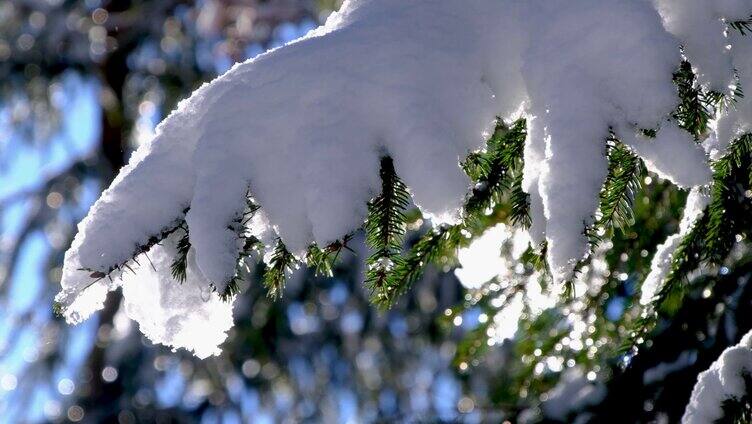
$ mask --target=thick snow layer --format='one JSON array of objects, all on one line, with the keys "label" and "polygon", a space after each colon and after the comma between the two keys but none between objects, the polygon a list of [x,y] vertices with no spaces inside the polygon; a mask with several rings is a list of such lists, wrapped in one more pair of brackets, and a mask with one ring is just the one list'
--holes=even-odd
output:
[{"label": "thick snow layer", "polygon": [[[138,322],[142,333],[154,342],[175,348],[185,348],[201,358],[220,353],[219,346],[226,338],[226,333],[233,325],[232,302],[221,300],[200,273],[195,263],[193,251],[189,252],[186,281],[180,283],[171,276],[170,268],[175,252],[176,235],[172,235],[148,252],[138,256],[133,264],[117,272],[111,278],[104,278],[79,294],[62,292],[57,301],[66,302],[65,296],[75,296],[66,317],[69,322],[77,323],[91,315],[103,302],[108,291],[122,285],[123,304],[127,316]],[[86,272],[76,271],[74,275],[81,281],[91,280]],[[73,263],[77,258],[69,253],[66,264]]]},{"label": "thick snow layer", "polygon": [[[678,101],[671,77],[681,59],[681,44],[709,86],[723,88],[730,84],[734,69],[750,69],[750,55],[736,55],[749,49],[747,40],[725,38],[722,20],[752,12],[750,1],[730,0],[573,0],[350,0],[322,26],[301,39],[236,66],[186,99],[159,125],[152,140],[142,145],[82,222],[66,259],[60,301],[70,321],[83,319],[100,306],[112,284],[106,278],[92,284],[91,272],[107,272],[132,257],[138,245],[185,217],[201,280],[222,289],[234,272],[239,247],[237,233],[228,226],[243,210],[248,189],[260,204],[270,224],[293,252],[300,253],[314,240],[321,246],[361,226],[365,217],[367,201],[379,192],[379,158],[389,153],[416,203],[429,216],[456,217],[471,183],[457,164],[470,152],[482,147],[498,115],[504,119],[528,117],[532,125],[525,152],[524,184],[532,199],[534,242],[548,241],[548,260],[556,281],[567,279],[588,246],[582,228],[593,221],[599,190],[606,174],[605,141],[611,128],[659,173],[686,187],[710,181],[706,157],[668,118]],[[719,122],[723,138],[748,128],[751,117],[742,109]],[[634,134],[643,128],[658,129],[656,140],[641,139]],[[717,138],[716,147],[729,141]]]},{"label": "thick snow layer", "polygon": [[[655,128],[676,103],[674,86],[667,80],[681,59],[675,40],[663,30],[659,16],[648,3],[639,1],[598,0],[573,2],[561,0],[535,2],[535,7],[524,9],[522,21],[532,22],[528,46],[523,53],[522,68],[530,101],[530,110],[543,130],[535,132],[545,140],[545,158],[539,182],[545,212],[549,262],[555,279],[561,280],[569,277],[577,261],[587,252],[587,240],[581,228],[591,223],[598,204],[598,194],[607,174],[606,143],[610,126],[635,126],[645,128]],[[697,169],[703,168],[701,162],[686,165]]]},{"label": "thick snow layer", "polygon": [[717,124],[717,145],[711,145],[711,157],[716,158],[723,155],[729,142],[744,134],[752,132],[752,38],[749,34],[745,37],[733,31],[730,35],[731,48],[733,53],[732,63],[739,76],[739,83],[745,95],[731,104],[727,113],[721,116]]},{"label": "thick snow layer", "polygon": [[170,274],[170,266],[175,253],[175,235],[171,237],[149,251],[148,258],[143,253],[138,259],[140,264],[134,270],[136,275],[127,275],[122,286],[125,311],[128,317],[138,322],[141,332],[154,342],[175,348],[184,348],[193,352],[199,359],[220,353],[219,345],[226,339],[228,330],[233,326],[232,312],[233,308],[232,302],[221,300],[197,271],[193,251],[189,251],[186,281],[178,283]]},{"label": "thick snow layer", "polygon": [[726,400],[739,399],[746,394],[744,375],[752,375],[752,332],[745,335],[737,345],[727,348],[715,362],[711,365],[709,369],[699,374],[698,379],[693,389],[690,400],[682,420],[683,424],[712,424],[723,417],[722,403]]},{"label": "thick snow layer", "polygon": [[[692,63],[700,69],[701,82],[710,84],[711,88],[721,92],[726,90],[726,86],[732,82],[733,76],[733,69],[731,65],[731,57],[725,47],[728,43],[724,35],[724,25],[722,12],[729,12],[728,7],[717,8],[715,3],[728,5],[732,2],[702,0],[654,0],[668,30],[682,40],[685,52]],[[732,5],[729,11],[734,12]]]}]

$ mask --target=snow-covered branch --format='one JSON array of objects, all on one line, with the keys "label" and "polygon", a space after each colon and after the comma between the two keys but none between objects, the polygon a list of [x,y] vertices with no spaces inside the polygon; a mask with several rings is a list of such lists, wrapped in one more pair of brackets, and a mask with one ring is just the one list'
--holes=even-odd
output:
[{"label": "snow-covered branch", "polygon": [[[410,191],[414,203],[436,223],[457,222],[472,183],[459,165],[471,152],[483,149],[498,117],[507,122],[524,117],[528,123],[521,187],[530,195],[531,239],[547,242],[547,260],[555,281],[568,280],[589,247],[584,229],[594,223],[600,192],[608,173],[607,141],[613,135],[644,161],[649,169],[683,187],[707,184],[712,179],[706,152],[723,151],[728,143],[750,127],[752,104],[749,97],[737,99],[735,111],[718,116],[718,134],[692,134],[675,112],[680,100],[672,77],[685,56],[695,67],[701,86],[731,96],[730,83],[752,86],[752,62],[749,41],[728,32],[726,23],[748,18],[752,6],[745,0],[638,1],[602,0],[464,0],[349,0],[324,25],[297,41],[238,65],[182,102],[157,128],[155,138],[141,146],[81,224],[65,263],[60,301],[68,321],[79,322],[101,306],[107,293],[122,283],[105,277],[93,283],[92,276],[106,275],[126,264],[158,235],[186,221],[192,262],[187,279],[222,292],[235,274],[246,231],[270,247],[279,236],[290,253],[302,258],[309,245],[326,246],[361,227],[368,214],[368,202],[382,191],[378,168],[384,156],[392,157],[396,173]],[[247,228],[237,228],[249,192],[262,208]],[[191,313],[170,302],[160,305],[178,316]]]},{"label": "snow-covered branch", "polygon": [[683,424],[712,424],[725,417],[724,407],[730,410],[729,403],[739,402],[746,396],[748,388],[747,383],[752,375],[752,332],[746,334],[738,344],[727,348],[709,369],[699,374],[697,382],[693,389],[690,400],[682,420]]}]

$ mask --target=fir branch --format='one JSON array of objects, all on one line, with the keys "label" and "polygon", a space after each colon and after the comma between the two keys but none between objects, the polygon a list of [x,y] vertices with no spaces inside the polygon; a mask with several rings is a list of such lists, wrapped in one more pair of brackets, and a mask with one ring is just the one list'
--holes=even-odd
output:
[{"label": "fir branch", "polygon": [[366,233],[366,244],[375,251],[367,260],[366,285],[377,297],[381,295],[381,291],[389,285],[390,272],[395,259],[400,255],[406,228],[406,220],[405,212],[410,202],[410,196],[405,185],[397,175],[391,157],[384,157],[381,162],[380,174],[382,186],[381,194],[368,203],[368,217],[364,226]]},{"label": "fir branch", "polygon": [[523,174],[520,169],[514,173],[514,176],[512,181],[510,194],[511,210],[511,222],[514,224],[526,229],[531,227],[532,223],[532,219],[530,215],[530,196],[522,188]]},{"label": "fir branch", "polygon": [[367,237],[366,241],[370,247],[374,249],[376,255],[388,256],[401,251],[403,238],[405,233],[405,211],[410,202],[410,196],[405,185],[397,175],[391,158],[386,157],[381,160],[380,174],[382,185],[382,193],[368,204],[368,217],[365,224],[365,229]]},{"label": "fir branch", "polygon": [[[94,279],[80,291],[83,292],[104,278],[109,278],[112,282],[112,272],[117,271],[123,272],[123,268],[132,269],[129,264],[132,262],[138,264],[136,257],[142,253],[146,253],[154,246],[160,243],[175,232],[184,227],[185,223],[184,218],[176,221],[173,225],[165,228],[157,234],[152,236],[143,244],[137,246],[133,252],[130,259],[118,264],[112,266],[105,271],[101,271],[88,268],[82,268],[79,270],[91,272],[90,277]],[[63,314],[65,308],[61,305],[53,306],[53,309],[56,309],[58,314]],[[183,214],[187,213],[188,209],[184,209]]]},{"label": "fir branch", "polygon": [[680,102],[674,114],[680,126],[695,136],[697,140],[701,139],[709,130],[709,124],[712,119],[715,109],[723,102],[726,97],[724,94],[715,92],[704,92],[697,81],[697,78],[689,62],[683,61],[679,69],[674,75],[674,82],[677,87]]},{"label": "fir branch", "polygon": [[550,273],[545,259],[547,251],[547,243],[545,240],[537,249],[531,246],[526,249],[520,257],[520,261],[531,265],[534,270],[541,272],[547,275],[550,275]]},{"label": "fir branch", "polygon": [[733,21],[728,23],[729,28],[737,31],[743,36],[745,36],[752,33],[752,15],[748,19],[744,20]]},{"label": "fir branch", "polygon": [[[590,248],[586,256],[577,262],[571,278],[564,283],[563,297],[568,300],[572,300],[576,294],[574,290],[574,281],[585,266],[589,265],[592,261],[593,252],[605,240],[610,238],[616,229],[623,230],[634,224],[634,218],[633,205],[636,194],[640,189],[646,170],[642,160],[612,135],[607,141],[608,173],[600,192],[599,199],[598,217],[592,225],[585,224],[584,234],[588,240]],[[655,134],[650,131],[644,131],[648,137]]]},{"label": "fir branch", "polygon": [[277,239],[276,245],[271,257],[270,262],[263,276],[263,285],[267,288],[269,297],[276,299],[282,295],[286,281],[287,274],[291,272],[296,263],[295,257],[287,249],[281,239]]},{"label": "fir branch", "polygon": [[333,277],[333,261],[330,256],[326,251],[326,249],[321,249],[315,244],[310,245],[306,253],[306,257],[305,259],[306,265],[313,269],[316,276]]},{"label": "fir branch", "polygon": [[752,203],[748,195],[752,182],[752,135],[747,134],[739,138],[730,146],[726,155],[713,163],[713,183],[710,202],[687,235],[682,240],[672,256],[671,269],[652,303],[643,314],[624,349],[634,351],[657,322],[661,314],[671,314],[679,305],[687,289],[688,275],[705,263],[719,265],[727,258],[739,236],[747,236],[752,226]]},{"label": "fir branch", "polygon": [[608,174],[600,194],[600,203],[599,207],[600,217],[596,222],[595,226],[607,230],[618,228],[623,229],[634,224],[633,204],[636,192],[641,188],[642,179],[645,173],[645,168],[641,160],[625,146],[615,139],[610,139],[608,146]]},{"label": "fir branch", "polygon": [[[517,120],[512,126],[505,135],[501,149],[501,164],[509,169],[516,169],[523,164],[524,149],[527,136],[527,126],[525,120]],[[492,138],[492,144],[494,141]]]},{"label": "fir branch", "polygon": [[225,284],[224,290],[220,292],[214,287],[222,300],[227,301],[231,300],[234,296],[240,293],[240,283],[244,277],[245,271],[247,271],[246,259],[256,252],[263,248],[263,243],[255,236],[245,234],[245,227],[253,218],[260,207],[251,196],[250,189],[246,195],[246,207],[242,214],[238,214],[233,220],[228,229],[237,233],[239,238],[244,242],[236,260],[236,267],[232,277]]},{"label": "fir branch", "polygon": [[524,144],[526,139],[526,122],[521,119],[509,128],[499,119],[494,133],[487,142],[486,152],[473,152],[461,166],[477,184],[465,203],[463,220],[459,225],[443,226],[428,232],[415,244],[404,257],[396,254],[382,255],[373,255],[369,260],[369,268],[367,272],[367,281],[370,287],[381,287],[380,291],[375,289],[373,302],[383,307],[391,307],[398,297],[407,291],[410,286],[421,277],[427,265],[443,257],[452,256],[458,247],[468,239],[462,234],[473,234],[486,228],[491,222],[486,215],[486,210],[500,204],[506,188],[511,188],[510,199],[512,204],[511,219],[516,223],[526,226],[530,226],[529,199],[522,189],[522,176]]},{"label": "fir branch", "polygon": [[340,254],[344,250],[351,250],[347,244],[355,237],[351,234],[347,234],[342,240],[338,240],[330,244],[323,248],[319,248],[315,243],[309,246],[306,255],[305,261],[308,267],[313,268],[316,276],[332,277],[334,273],[334,266]]},{"label": "fir branch", "polygon": [[733,397],[725,399],[721,402],[721,407],[723,411],[723,417],[714,423],[721,424],[748,424],[752,422],[752,399],[750,396],[750,391],[752,388],[752,376],[744,370],[742,375],[745,385],[744,395],[737,398]]},{"label": "fir branch", "polygon": [[383,307],[391,307],[399,296],[405,293],[410,286],[422,276],[426,265],[437,260],[442,256],[454,251],[464,239],[461,224],[451,226],[443,226],[428,232],[416,243],[405,257],[397,257],[391,270],[390,277],[385,281],[389,284],[374,297],[374,302]]},{"label": "fir branch", "polygon": [[240,293],[240,283],[243,279],[245,274],[248,270],[246,261],[253,253],[258,252],[264,247],[262,242],[256,237],[252,235],[240,237],[244,240],[243,247],[239,255],[234,275],[227,283],[225,288],[219,295],[222,300],[227,301],[231,300],[236,295]]},{"label": "fir branch", "polygon": [[698,268],[703,262],[705,258],[705,246],[703,235],[707,230],[708,218],[707,212],[703,214],[695,223],[692,229],[682,240],[672,256],[671,268],[661,288],[656,295],[657,300],[653,302],[653,306],[656,311],[662,310],[670,298],[683,297],[683,287],[688,281],[688,277],[689,273]]},{"label": "fir branch", "polygon": [[672,314],[676,308],[680,306],[687,287],[689,273],[701,266],[705,257],[704,253],[705,245],[703,236],[707,227],[707,213],[704,214],[695,222],[691,230],[682,240],[672,255],[671,268],[651,304],[646,307],[641,316],[636,322],[634,328],[631,332],[629,338],[622,344],[620,351],[624,353],[628,352],[633,354],[637,352],[639,347],[657,324],[661,316],[667,314]]},{"label": "fir branch", "polygon": [[464,171],[474,183],[488,178],[491,170],[491,164],[489,159],[489,155],[485,152],[471,152],[461,164]]},{"label": "fir branch", "polygon": [[[98,282],[106,278],[113,282],[112,272],[118,271],[122,274],[124,267],[135,273],[129,264],[132,262],[138,264],[136,258],[139,254],[148,252],[153,246],[158,244],[182,227],[186,221],[181,219],[175,224],[164,229],[157,234],[150,237],[146,243],[137,246],[133,253],[131,258],[123,262],[110,267],[105,272],[88,268],[81,268],[78,270],[90,272],[91,281],[85,286],[79,290],[81,294]],[[56,300],[53,304],[53,313],[57,316],[62,317],[65,313],[66,307]]]},{"label": "fir branch", "polygon": [[591,247],[584,257],[576,262],[569,278],[562,283],[563,289],[561,293],[561,297],[564,302],[570,302],[575,300],[577,294],[575,288],[575,283],[582,273],[592,262],[595,250],[602,241],[603,237],[594,226],[585,226],[584,227],[583,233],[588,239]]},{"label": "fir branch", "polygon": [[225,289],[219,294],[220,299],[228,303],[232,298],[240,293],[240,279],[237,273],[226,285]]},{"label": "fir branch", "polygon": [[728,254],[735,244],[738,235],[747,233],[752,225],[752,212],[749,199],[749,190],[752,186],[752,182],[750,173],[752,169],[752,135],[747,134],[741,137],[730,146],[727,154],[721,159],[713,163],[713,177],[712,198],[707,209],[708,221],[705,237],[706,251],[709,261],[715,264],[720,264]]},{"label": "fir branch", "polygon": [[187,274],[187,258],[191,245],[189,239],[188,226],[183,222],[180,227],[183,232],[176,245],[176,255],[171,264],[171,274],[174,279],[180,283],[182,283],[186,280]]},{"label": "fir branch", "polygon": [[[513,185],[513,177],[510,172],[517,170],[521,172],[525,139],[526,139],[526,124],[524,120],[519,120],[509,129],[503,122],[499,119],[494,133],[488,141],[486,152],[482,154],[482,160],[477,152],[470,162],[474,165],[469,165],[467,160],[464,167],[468,175],[477,182],[465,204],[465,212],[470,215],[482,213],[487,209],[500,201],[504,190]],[[484,167],[488,167],[486,172],[480,172]]]}]

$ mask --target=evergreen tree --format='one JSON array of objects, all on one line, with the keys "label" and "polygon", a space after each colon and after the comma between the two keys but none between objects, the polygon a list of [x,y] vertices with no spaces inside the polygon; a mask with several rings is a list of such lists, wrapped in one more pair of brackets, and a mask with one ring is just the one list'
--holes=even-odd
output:
[{"label": "evergreen tree", "polygon": [[[748,112],[743,69],[735,69],[736,83],[728,90],[717,86],[708,58],[697,52],[696,33],[669,25],[672,12],[705,18],[697,8],[711,4],[700,0],[683,5],[661,0],[660,14],[650,5],[602,4],[544,5],[555,23],[596,10],[595,36],[609,33],[607,22],[622,24],[643,38],[629,39],[639,47],[652,38],[672,41],[659,19],[685,46],[673,78],[677,106],[668,114],[644,118],[642,108],[663,110],[632,99],[611,98],[621,81],[629,88],[653,62],[645,62],[638,70],[601,61],[598,50],[581,57],[595,84],[572,75],[567,54],[557,56],[545,50],[563,37],[574,58],[581,52],[576,33],[550,24],[540,34],[519,30],[540,44],[530,43],[531,54],[516,64],[528,84],[529,108],[521,115],[500,114],[484,144],[457,163],[472,186],[450,220],[431,215],[434,198],[445,200],[459,177],[443,165],[456,159],[450,139],[485,119],[453,116],[446,111],[487,113],[487,106],[473,97],[478,83],[463,72],[431,75],[409,87],[405,98],[410,105],[436,106],[426,94],[438,85],[458,102],[398,121],[378,107],[364,119],[355,103],[338,104],[339,83],[354,78],[372,99],[399,97],[404,81],[358,80],[383,61],[399,67],[396,79],[414,70],[388,56],[389,48],[358,57],[352,68],[324,60],[350,62],[337,55],[314,59],[312,55],[350,46],[337,36],[344,31],[355,46],[368,46],[360,31],[392,11],[374,1],[356,2],[317,34],[240,66],[199,91],[162,125],[142,160],[126,168],[84,226],[68,260],[57,310],[73,322],[91,310],[76,311],[77,302],[102,303],[107,279],[128,284],[128,272],[139,275],[137,260],[177,236],[169,273],[185,294],[202,283],[228,303],[237,298],[255,260],[260,259],[263,285],[274,300],[283,295],[287,279],[297,267],[309,267],[316,275],[332,277],[344,252],[361,232],[371,252],[365,261],[364,283],[374,305],[391,309],[431,267],[473,269],[461,256],[490,236],[505,267],[483,284],[472,284],[462,301],[444,311],[443,324],[448,330],[475,316],[477,323],[457,346],[454,360],[460,372],[469,375],[492,355],[504,355],[504,367],[481,401],[507,418],[569,421],[608,417],[621,381],[651,381],[659,365],[652,356],[655,348],[690,328],[713,346],[700,346],[705,367],[751,328],[729,314],[734,329],[719,334],[720,304],[727,298],[748,300],[746,290],[752,191],[752,137],[746,115],[732,140],[720,140],[724,119]],[[292,96],[278,85],[277,73],[298,70],[299,59],[313,60],[320,77],[317,88],[297,87],[296,97],[336,114],[337,125],[316,122],[287,131],[263,120],[274,103],[263,95]],[[417,36],[413,20],[457,14],[461,24],[495,32],[476,12],[484,5],[498,19],[492,2],[479,2],[460,10],[448,2],[428,11],[418,7],[394,18],[396,33],[414,35],[417,43],[395,47],[398,58],[409,57],[442,37],[444,31]],[[737,16],[745,2],[729,2],[717,20],[723,50],[746,52],[751,21]],[[659,389],[637,398],[650,406],[638,405],[628,415],[637,421],[663,415],[678,421],[684,412],[672,404],[661,410],[665,397]],[[726,391],[717,398],[724,421],[741,422],[751,415],[748,396]],[[474,65],[490,58],[472,56],[487,49],[486,35],[477,40],[460,31],[453,35],[472,44],[471,53],[454,49],[450,53]],[[156,217],[146,217],[135,235],[111,217],[138,219],[144,199],[158,202]],[[176,168],[177,179],[192,178],[196,185],[188,190],[151,178],[165,167]],[[575,137],[594,135],[578,111],[607,123],[602,139],[573,144]],[[620,44],[625,57],[661,56],[662,51]],[[245,140],[249,127],[264,136],[280,137],[274,147]],[[274,157],[276,146],[299,148],[313,157]],[[480,79],[494,91],[505,85],[496,69]],[[257,104],[245,100],[249,74],[261,80],[248,95],[263,94]],[[245,117],[230,116],[248,107],[265,122],[248,124]],[[446,56],[428,56],[424,72],[440,68]],[[329,165],[343,159],[354,163],[341,166],[353,175],[334,174]],[[592,395],[572,402],[567,393],[574,385]],[[614,21],[610,7],[623,7],[630,17]],[[368,172],[375,153],[378,157],[378,185]],[[752,364],[737,369],[746,386]],[[532,12],[523,8],[517,18],[535,23]],[[254,156],[267,152],[281,170]],[[553,88],[547,80],[549,69],[562,81]],[[582,187],[569,187],[580,166]],[[286,200],[298,196],[292,208],[277,199],[281,190]],[[198,169],[180,168],[188,155]],[[664,99],[663,84],[648,94]],[[710,169],[701,169],[706,150],[710,155]],[[371,199],[354,206],[342,200],[364,200],[364,192]],[[574,201],[562,204],[562,186]],[[409,140],[380,140],[398,133]],[[542,222],[546,228],[543,239],[534,227]],[[389,41],[391,34],[364,32]],[[432,159],[443,170],[430,174]],[[218,168],[238,159],[243,166]],[[310,137],[309,144],[294,144],[302,136]],[[672,153],[687,163],[671,163]],[[516,93],[494,92],[493,99]],[[582,216],[590,201],[596,209]],[[356,144],[357,135],[372,141]],[[688,194],[676,185],[693,186]],[[152,191],[171,194],[156,199]],[[684,218],[674,215],[683,206]],[[303,85],[310,81],[288,77]]]}]

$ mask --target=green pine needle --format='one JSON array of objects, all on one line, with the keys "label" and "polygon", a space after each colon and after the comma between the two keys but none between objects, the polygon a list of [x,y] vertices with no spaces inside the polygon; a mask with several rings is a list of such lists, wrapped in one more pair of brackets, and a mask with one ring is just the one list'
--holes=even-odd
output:
[{"label": "green pine needle", "polygon": [[729,22],[728,24],[729,28],[738,31],[741,35],[745,36],[752,33],[752,15],[748,19],[744,20]]},{"label": "green pine needle", "polygon": [[516,225],[526,229],[531,227],[532,223],[532,219],[530,215],[530,196],[522,189],[523,173],[520,171],[515,171],[510,190],[511,214],[511,222]]},{"label": "green pine needle", "polygon": [[416,243],[405,257],[397,257],[389,277],[386,281],[388,285],[382,290],[375,294],[373,301],[379,306],[388,308],[394,304],[397,298],[406,292],[412,284],[422,276],[426,266],[430,263],[437,261],[442,256],[453,254],[464,239],[461,224],[451,226],[443,226],[428,232]]},{"label": "green pine needle", "polygon": [[607,230],[618,228],[623,229],[634,224],[633,204],[635,195],[640,188],[645,172],[645,168],[641,160],[625,146],[613,138],[608,144],[608,174],[600,194],[600,217],[594,226]]},{"label": "green pine needle", "polygon": [[463,163],[461,165],[464,171],[470,178],[474,182],[478,182],[482,180],[487,179],[491,169],[491,164],[487,153],[483,152],[471,152]]},{"label": "green pine needle", "polygon": [[316,244],[312,244],[308,249],[306,253],[306,264],[314,270],[316,276],[333,277],[333,262],[326,250],[319,248]]},{"label": "green pine needle", "polygon": [[287,249],[281,239],[278,239],[269,264],[263,276],[263,285],[267,288],[269,297],[276,299],[282,295],[286,281],[287,274],[291,272],[297,261],[294,256]]},{"label": "green pine needle", "polygon": [[[373,302],[382,307],[391,307],[399,296],[405,293],[413,283],[422,276],[427,265],[440,259],[453,256],[459,246],[468,241],[464,234],[481,232],[494,221],[487,218],[487,210],[501,204],[508,189],[511,206],[510,217],[515,224],[527,227],[532,223],[529,214],[529,197],[522,189],[522,176],[524,144],[526,139],[526,122],[521,119],[508,128],[500,119],[493,134],[489,139],[485,151],[471,153],[462,164],[464,171],[477,184],[463,207],[465,213],[461,224],[441,227],[425,234],[404,256],[400,256],[397,250],[382,249],[370,257],[366,280],[369,287],[375,288]],[[369,230],[368,223],[366,229],[370,246],[375,246],[374,229]],[[371,218],[369,213],[369,222],[379,222]],[[400,244],[403,233],[400,233]],[[382,240],[381,247],[386,244]]]},{"label": "green pine needle", "polygon": [[176,248],[176,255],[171,264],[171,274],[174,279],[182,284],[186,280],[187,274],[187,256],[191,246],[189,239],[188,227],[182,223],[180,227],[183,233],[177,243]]},{"label": "green pine needle", "polygon": [[680,126],[695,136],[698,141],[709,132],[709,124],[713,117],[714,112],[723,105],[727,96],[721,93],[715,92],[705,92],[698,83],[697,78],[689,62],[683,61],[679,69],[674,75],[674,82],[677,87],[680,102],[674,114]]},{"label": "green pine needle", "polygon": [[316,276],[332,277],[334,274],[334,267],[340,254],[344,250],[350,250],[348,243],[355,237],[351,234],[348,234],[341,240],[336,241],[323,248],[319,248],[315,243],[309,246],[306,255],[305,261],[308,266],[314,270]]},{"label": "green pine needle", "polygon": [[234,277],[230,280],[226,286],[224,291],[219,294],[220,299],[226,302],[230,301],[233,297],[239,294],[241,290],[240,289],[239,279]]},{"label": "green pine needle", "polygon": [[740,138],[730,146],[727,154],[721,159],[713,163],[713,175],[712,198],[706,212],[708,216],[705,236],[706,254],[710,262],[714,264],[720,264],[729,253],[737,241],[738,235],[746,235],[752,225],[752,206],[750,202],[749,190],[752,186],[752,135],[748,134]]},{"label": "green pine needle", "polygon": [[[484,213],[487,209],[500,202],[503,193],[507,188],[512,187],[515,179],[514,171],[521,173],[523,161],[523,154],[526,135],[526,122],[522,120],[518,121],[511,127],[507,127],[503,121],[499,120],[494,133],[487,142],[486,153],[475,152],[462,164],[465,171],[476,184],[465,204],[465,212],[471,215]],[[521,198],[518,205],[522,206]]]},{"label": "green pine needle", "polygon": [[745,135],[736,140],[729,148],[726,155],[713,163],[713,183],[710,203],[690,231],[682,240],[672,257],[671,269],[658,293],[642,319],[638,323],[625,349],[635,349],[656,324],[660,316],[673,314],[688,290],[689,274],[705,263],[719,265],[727,258],[736,242],[738,237],[747,237],[752,226],[752,202],[749,195],[752,182],[752,135]]},{"label": "green pine needle", "polygon": [[520,258],[521,262],[529,264],[537,271],[541,272],[547,275],[551,275],[550,274],[546,261],[547,243],[545,240],[537,249],[531,246],[527,248]]},{"label": "green pine needle", "polygon": [[368,203],[368,217],[365,223],[366,243],[373,251],[372,255],[367,258],[366,285],[373,293],[374,297],[382,296],[384,290],[389,286],[390,272],[394,263],[402,252],[402,245],[406,229],[406,220],[405,212],[410,202],[410,196],[406,186],[397,175],[391,157],[384,157],[381,162],[380,174],[382,186],[381,194]]}]

